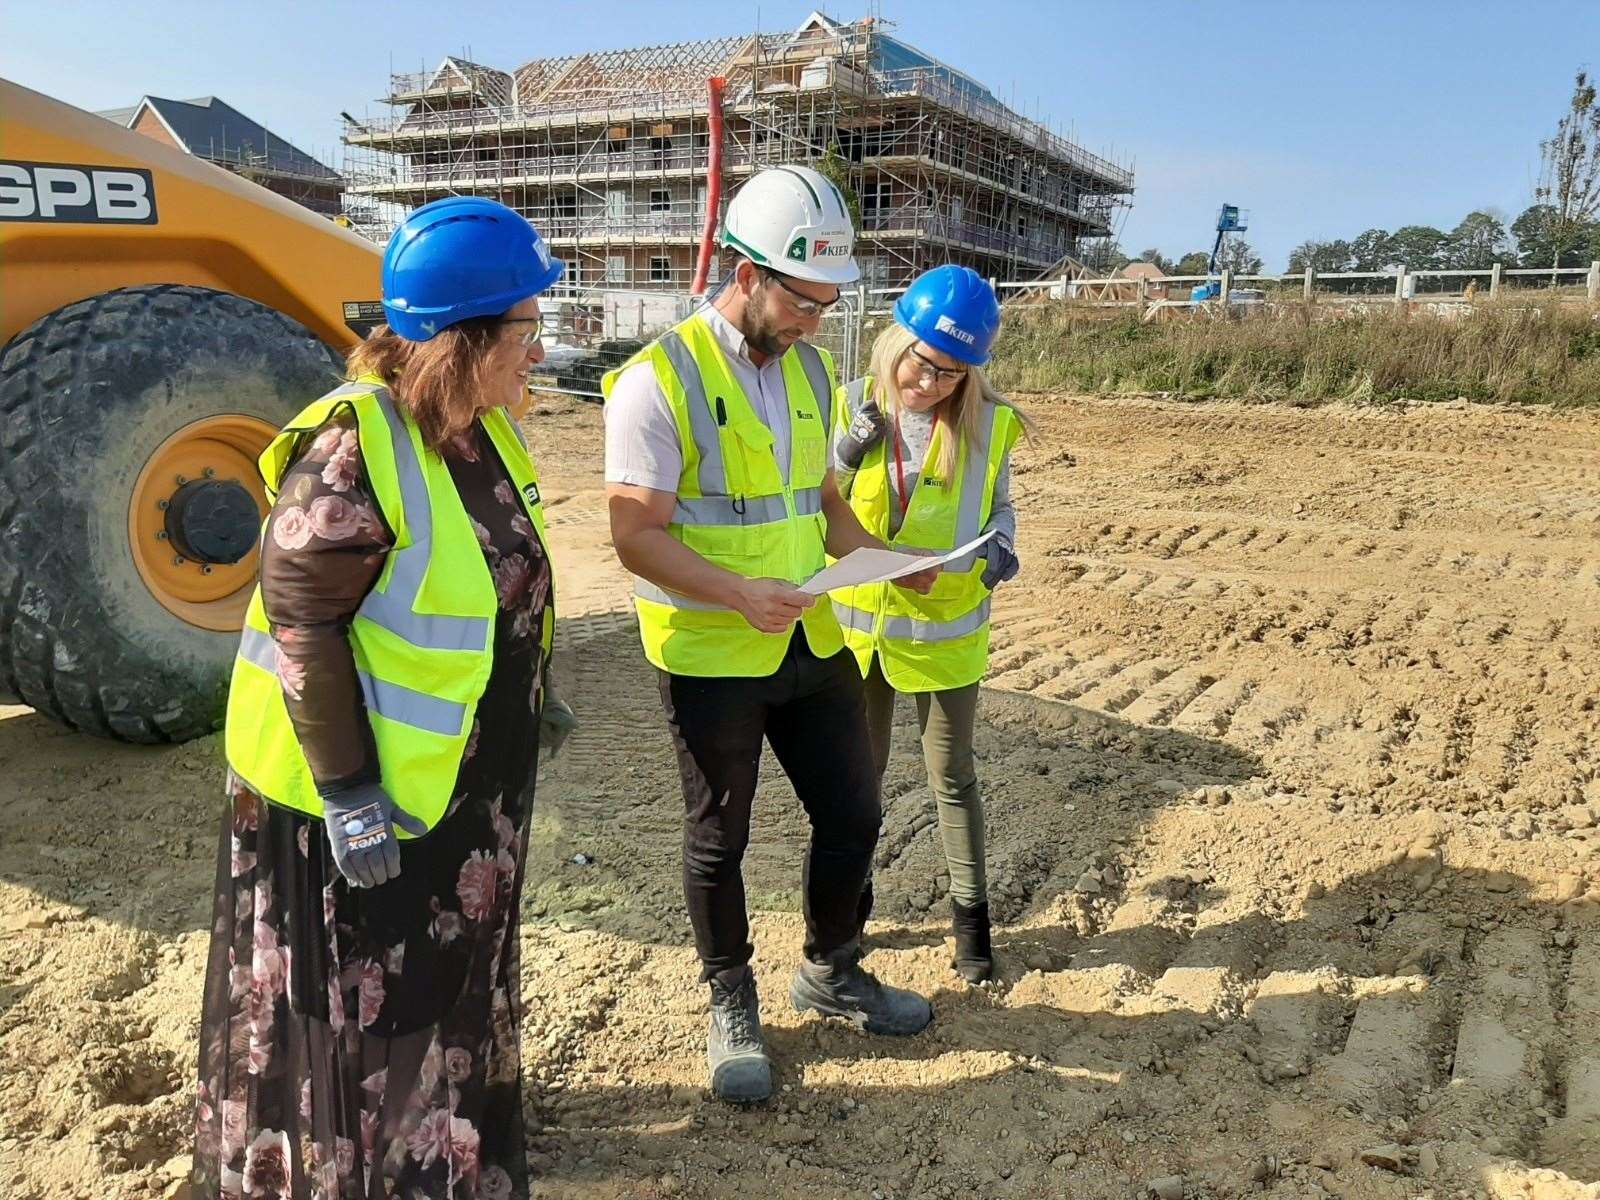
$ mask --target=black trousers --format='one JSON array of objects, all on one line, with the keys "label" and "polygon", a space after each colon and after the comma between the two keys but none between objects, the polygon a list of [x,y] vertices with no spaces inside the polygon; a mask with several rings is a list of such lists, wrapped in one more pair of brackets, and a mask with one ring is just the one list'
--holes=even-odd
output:
[{"label": "black trousers", "polygon": [[814,655],[798,628],[777,671],[766,677],[697,678],[660,672],[660,693],[679,762],[685,806],[683,864],[686,903],[703,967],[702,980],[745,966],[752,956],[741,864],[747,846],[763,738],[769,743],[810,819],[811,836],[803,867],[805,955],[817,962],[859,936],[871,904],[870,868],[881,822],[879,783],[865,718],[863,682],[854,657],[846,650],[824,660]]}]

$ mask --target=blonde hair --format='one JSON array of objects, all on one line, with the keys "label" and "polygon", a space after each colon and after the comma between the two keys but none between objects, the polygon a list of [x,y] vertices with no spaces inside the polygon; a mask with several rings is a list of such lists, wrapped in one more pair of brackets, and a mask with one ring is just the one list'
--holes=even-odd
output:
[{"label": "blonde hair", "polygon": [[427,342],[412,341],[395,334],[386,324],[377,326],[346,358],[350,379],[373,374],[381,378],[417,425],[425,446],[440,454],[450,442],[471,427],[485,391],[485,374],[499,331],[499,317],[473,318],[448,326]]},{"label": "blonde hair", "polygon": [[[961,385],[932,410],[937,424],[944,431],[937,468],[942,478],[949,479],[955,474],[961,443],[976,443],[983,403],[1007,407],[1017,414],[1025,435],[1032,437],[1033,424],[1026,414],[1007,398],[995,390],[980,367],[969,365]],[[903,358],[919,340],[918,336],[897,323],[892,323],[875,340],[870,357],[870,371],[874,379],[874,400],[896,419],[902,406],[897,374]]]}]

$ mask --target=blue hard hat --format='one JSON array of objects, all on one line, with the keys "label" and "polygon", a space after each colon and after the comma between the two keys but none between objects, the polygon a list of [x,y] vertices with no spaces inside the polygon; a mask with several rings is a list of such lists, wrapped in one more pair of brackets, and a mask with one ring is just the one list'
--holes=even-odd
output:
[{"label": "blue hard hat", "polygon": [[462,196],[444,198],[416,209],[397,227],[386,248],[382,270],[383,304],[391,330],[410,341],[427,341],[445,327],[471,318],[502,314],[518,303],[547,289],[563,275],[566,263],[551,257],[543,239],[527,220],[508,206],[482,197]]},{"label": "blue hard hat", "polygon": [[1000,307],[992,286],[971,268],[947,264],[930,270],[916,278],[894,306],[895,321],[928,345],[966,364],[981,365],[989,360],[991,348],[1000,326]]}]

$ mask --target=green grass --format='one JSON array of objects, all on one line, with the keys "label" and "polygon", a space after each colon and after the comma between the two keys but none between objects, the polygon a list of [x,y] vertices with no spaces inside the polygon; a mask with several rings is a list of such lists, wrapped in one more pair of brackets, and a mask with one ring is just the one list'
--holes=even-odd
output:
[{"label": "green grass", "polygon": [[1600,323],[1589,306],[1482,302],[1457,319],[1381,311],[1308,320],[1302,311],[1218,321],[1184,318],[1145,324],[1132,315],[1111,317],[1061,304],[1009,308],[989,374],[999,389],[1016,392],[1072,391],[1099,394],[1166,392],[1188,397],[1323,402],[1447,401],[1462,397],[1476,401],[1586,405],[1600,402]]}]

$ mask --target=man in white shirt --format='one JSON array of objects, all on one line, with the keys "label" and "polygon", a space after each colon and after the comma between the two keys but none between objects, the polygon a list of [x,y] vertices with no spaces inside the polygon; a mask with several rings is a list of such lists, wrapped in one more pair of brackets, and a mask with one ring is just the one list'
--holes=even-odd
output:
[{"label": "man in white shirt", "polygon": [[[907,1035],[925,1028],[933,1013],[924,997],[884,985],[860,966],[860,937],[870,903],[870,863],[881,821],[877,778],[865,721],[861,677],[825,597],[816,599],[796,587],[832,557],[882,544],[865,532],[834,486],[829,439],[834,387],[830,360],[804,341],[858,271],[851,255],[854,232],[838,188],[807,167],[783,167],[761,172],[730,203],[722,241],[740,257],[713,300],[606,379],[606,479],[614,546],[635,580],[645,654],[659,670],[662,700],[680,765],[685,803],[684,880],[686,901],[711,999],[708,1057],[713,1094],[736,1103],[765,1099],[772,1085],[761,1031],[741,870],[763,739],[771,745],[811,820],[812,834],[804,869],[805,956],[789,988],[795,1008],[849,1019],[870,1032]],[[900,582],[926,592],[937,573],[931,570]]]}]

